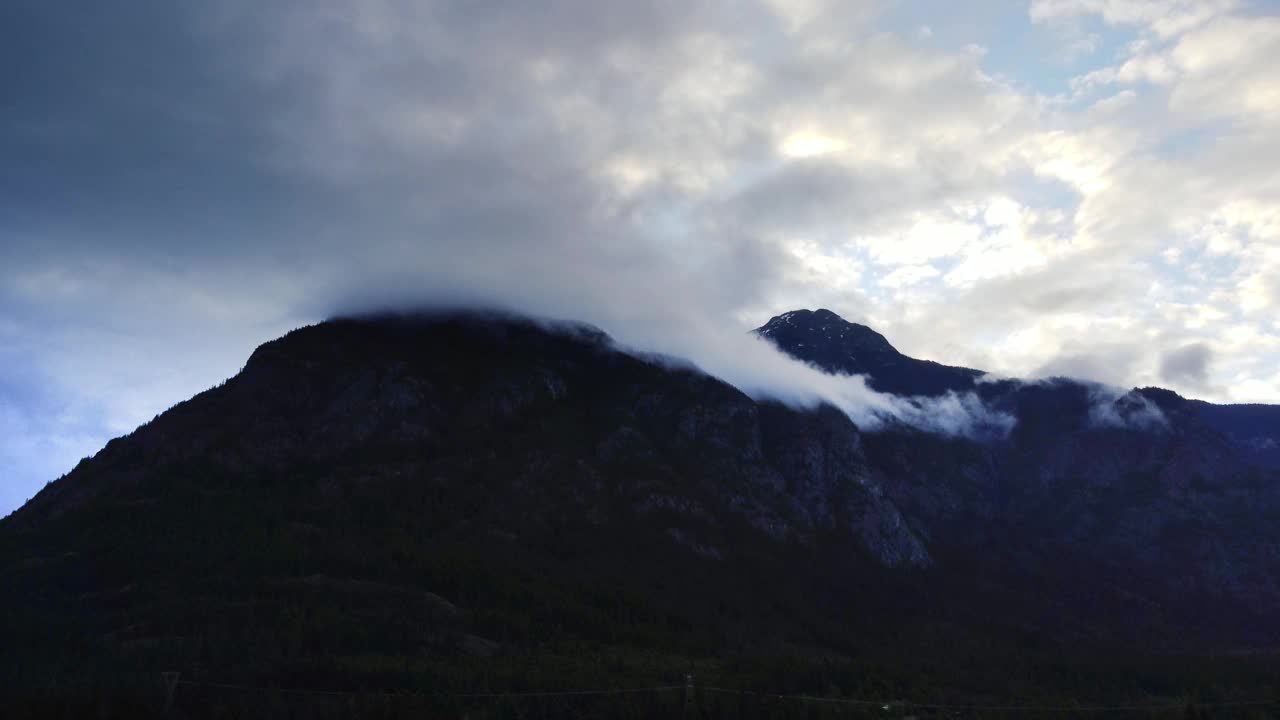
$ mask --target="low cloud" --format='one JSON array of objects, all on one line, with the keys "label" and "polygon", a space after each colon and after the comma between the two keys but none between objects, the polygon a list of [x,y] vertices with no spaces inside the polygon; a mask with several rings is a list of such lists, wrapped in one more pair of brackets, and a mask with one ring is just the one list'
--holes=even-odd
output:
[{"label": "low cloud", "polygon": [[1181,347],[1167,353],[1161,358],[1159,372],[1161,379],[1171,384],[1199,389],[1207,388],[1210,383],[1210,368],[1213,358],[1213,351],[1206,343],[1193,343]]},{"label": "low cloud", "polygon": [[1071,348],[1053,358],[1034,372],[1032,376],[1044,378],[1064,377],[1110,385],[1123,385],[1132,375],[1141,358],[1140,349],[1131,345],[1130,344],[1100,344],[1088,349]]},{"label": "low cloud", "polygon": [[984,440],[1006,437],[1016,423],[1014,416],[988,408],[975,393],[949,393],[940,397],[903,397],[876,391],[868,387],[865,376],[829,374],[787,355],[766,340],[728,328],[692,325],[669,327],[662,337],[648,337],[643,345],[628,344],[633,348],[656,349],[666,356],[687,360],[700,370],[725,381],[756,399],[774,399],[795,407],[810,408],[824,402],[840,409],[862,430],[872,432],[904,424],[926,432]]},{"label": "low cloud", "polygon": [[907,424],[926,431],[947,435],[961,436],[979,440],[993,440],[1006,438],[1016,425],[1017,419],[1011,414],[991,408],[973,392],[961,393],[950,392],[945,395],[935,398],[895,398],[899,413],[898,419]]},{"label": "low cloud", "polygon": [[1126,428],[1147,431],[1157,431],[1167,428],[1170,422],[1158,406],[1138,391],[1124,392],[1105,386],[1093,386],[1090,393],[1090,409],[1089,418],[1090,424],[1096,427]]}]

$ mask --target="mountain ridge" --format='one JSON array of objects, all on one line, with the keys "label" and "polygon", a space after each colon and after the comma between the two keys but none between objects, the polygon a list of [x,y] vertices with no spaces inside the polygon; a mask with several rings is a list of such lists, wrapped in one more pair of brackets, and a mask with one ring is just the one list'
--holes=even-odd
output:
[{"label": "mountain ridge", "polygon": [[[803,309],[779,314],[751,332],[773,344],[785,353],[829,373],[866,375],[871,389],[898,395],[933,397],[945,394],[973,392],[987,402],[1007,406],[1018,388],[1037,383],[1064,384],[1102,388],[1101,384],[1060,377],[1029,381],[1012,378],[985,380],[988,372],[911,358],[897,351],[884,336],[867,326],[847,321],[832,311]],[[1271,468],[1280,468],[1280,406],[1257,403],[1214,403],[1182,396],[1171,390],[1155,387],[1136,387],[1116,393],[1121,413],[1132,413],[1134,401],[1150,401],[1163,410],[1178,411],[1191,408],[1201,421],[1228,437],[1254,463]]]},{"label": "mountain ridge", "polygon": [[[575,673],[605,684],[592,658],[598,653],[681,673],[695,660],[724,673],[760,658],[790,658],[791,668],[868,658],[908,678],[914,659],[980,658],[991,670],[1024,652],[1051,664],[1064,654],[1254,652],[1280,647],[1280,625],[1269,611],[1280,601],[1280,483],[1204,420],[1194,402],[1156,390],[1137,390],[1106,401],[1119,413],[1157,404],[1170,423],[1161,429],[1095,421],[1093,388],[1068,381],[1029,384],[979,383],[975,394],[1020,416],[1008,438],[981,442],[897,425],[866,433],[834,406],[798,409],[746,394],[693,368],[623,353],[599,330],[501,315],[455,312],[339,319],[299,329],[257,348],[237,377],[178,405],[78,466],[0,524],[0,635],[23,663],[0,666],[12,682],[50,668],[198,667],[259,682],[386,677],[377,667],[413,666],[420,681],[466,687],[497,667],[530,668],[571,656]],[[835,332],[829,345],[797,335],[813,359],[844,346]],[[899,368],[923,368],[864,333]],[[491,668],[474,677],[458,669],[464,660]]]},{"label": "mountain ridge", "polygon": [[828,309],[792,311],[776,316],[751,332],[770,341],[786,353],[810,363],[829,373],[869,376],[869,386],[878,391],[899,395],[932,396],[974,389],[983,372],[907,357],[894,348],[884,336],[867,326],[846,321]]}]

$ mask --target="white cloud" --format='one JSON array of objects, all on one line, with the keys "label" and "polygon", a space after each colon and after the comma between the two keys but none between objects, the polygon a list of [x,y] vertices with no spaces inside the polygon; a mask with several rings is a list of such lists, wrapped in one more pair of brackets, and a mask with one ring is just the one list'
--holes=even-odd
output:
[{"label": "white cloud", "polygon": [[879,264],[892,266],[907,265],[917,266],[932,260],[956,255],[967,246],[977,241],[981,233],[981,227],[971,223],[921,214],[897,234],[859,237],[855,241],[856,245],[866,250],[871,258]]},{"label": "white cloud", "polygon": [[940,271],[932,265],[904,265],[898,267],[888,274],[881,277],[878,284],[884,287],[899,288],[911,286],[940,275]]},{"label": "white cloud", "polygon": [[1032,0],[1029,11],[1031,19],[1036,22],[1056,21],[1081,15],[1099,15],[1107,24],[1138,26],[1160,38],[1165,38],[1182,33],[1230,10],[1239,4],[1233,0]]},{"label": "white cloud", "polygon": [[839,139],[808,131],[799,131],[786,136],[783,140],[780,147],[780,153],[789,158],[806,158],[844,151],[849,148],[847,143]]}]

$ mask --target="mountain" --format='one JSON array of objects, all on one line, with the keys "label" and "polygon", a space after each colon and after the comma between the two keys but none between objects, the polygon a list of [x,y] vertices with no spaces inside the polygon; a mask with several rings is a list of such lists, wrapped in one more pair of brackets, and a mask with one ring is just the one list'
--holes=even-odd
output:
[{"label": "mountain", "polygon": [[[932,434],[900,424],[867,433],[829,405],[806,410],[753,398],[690,367],[624,352],[596,328],[477,312],[392,315],[334,320],[295,331],[256,350],[236,377],[163,413],[53,482],[0,525],[0,684],[12,688],[129,686],[122,678],[171,668],[191,679],[263,687],[481,692],[672,684],[694,668],[707,684],[779,692],[946,698],[965,703],[1019,696],[1059,701],[1179,699],[1212,676],[1226,695],[1269,687],[1280,597],[1280,484],[1197,404],[1156,388],[1111,395],[1075,381],[978,383],[981,372],[907,359],[879,335],[823,310],[776,317],[758,331],[798,358],[830,370],[866,369],[874,387],[925,395],[967,391],[1018,420],[1008,436],[978,439]],[[1221,652],[1249,654],[1228,662],[1205,659]],[[1195,659],[1170,670],[1168,653]]]},{"label": "mountain", "polygon": [[961,392],[974,389],[978,378],[985,374],[980,371],[942,365],[935,362],[911,358],[900,353],[880,334],[863,325],[847,322],[829,309],[791,311],[775,317],[752,332],[770,341],[786,353],[834,374],[867,375],[869,387],[881,392],[911,396],[936,396],[951,391]]},{"label": "mountain", "polygon": [[[1012,380],[980,381],[986,371],[939,364],[933,361],[914,359],[899,352],[879,333],[864,325],[849,322],[827,309],[810,310],[804,309],[782,313],[753,331],[789,355],[833,374],[866,375],[869,387],[882,392],[905,396],[935,397],[949,393],[974,392],[1000,409],[1015,409],[1024,426],[1030,422],[1055,424],[1064,410],[1075,424],[1088,420],[1089,411],[1111,415],[1110,408],[1100,408],[1088,397],[1098,395],[1098,387],[1061,377],[1036,385]],[[1183,398],[1157,388],[1136,389],[1114,408],[1127,415],[1150,407],[1149,398],[1158,395],[1182,409],[1190,408],[1200,421],[1227,438],[1249,464],[1280,469],[1280,406],[1256,404],[1221,405]],[[1056,394],[1058,399],[1040,403],[1036,397]]]},{"label": "mountain", "polygon": [[[516,683],[619,682],[597,665],[612,656],[641,679],[665,667],[664,681],[729,646],[748,656],[821,647],[875,629],[871,622],[836,622],[831,608],[876,606],[832,573],[858,568],[924,568],[932,562],[922,542],[869,474],[856,426],[832,407],[805,413],[752,399],[715,378],[622,353],[599,331],[575,325],[546,326],[508,316],[464,314],[338,320],[299,330],[259,348],[231,380],[176,406],[81,464],[0,524],[0,632],[9,687],[40,684],[57,675],[172,668],[268,683],[351,687],[407,672],[420,681],[484,691],[478,683]],[[545,662],[570,668],[563,677],[540,678]],[[466,665],[497,657],[477,674]]]},{"label": "mountain", "polygon": [[[1170,624],[1191,628],[1205,610],[1236,603],[1257,618],[1262,628],[1280,596],[1280,481],[1268,456],[1280,408],[1261,406],[1224,406],[1189,400],[1160,388],[1136,388],[1125,393],[1065,378],[1036,381],[977,382],[983,372],[917,361],[897,353],[880,335],[825,310],[787,312],[755,331],[792,356],[830,372],[867,372],[869,386],[927,396],[937,392],[970,393],[990,409],[1017,418],[1007,437],[977,441],[932,435],[895,425],[863,437],[873,474],[905,515],[922,529],[934,554],[950,557],[990,554],[1010,569],[1065,583],[1064,568],[1075,566],[1083,572],[1074,576],[1092,594],[1103,581],[1119,592],[1150,601],[1154,611],[1186,614]],[[1126,631],[1149,619],[1153,613],[1136,613]],[[1261,636],[1248,631],[1232,642],[1250,644]],[[1224,639],[1217,630],[1204,634],[1203,640]],[[1197,594],[1201,597],[1182,611],[1175,609]]]},{"label": "mountain", "polygon": [[[228,476],[307,475],[321,495],[350,490],[343,483],[399,482],[405,476],[445,489],[466,481],[532,504],[549,503],[595,524],[617,512],[641,515],[666,512],[703,517],[715,529],[667,528],[681,542],[718,557],[720,541],[703,545],[728,525],[743,524],[774,539],[812,544],[818,534],[829,534],[891,567],[928,565],[928,554],[869,476],[854,423],[830,407],[803,413],[775,403],[757,403],[731,386],[690,369],[670,368],[624,354],[594,327],[561,324],[547,329],[528,321],[497,315],[456,315],[337,321],[297,331],[256,351],[236,379],[179,406],[100,453],[42,491],[8,521],[16,528],[34,528],[96,504],[103,493],[131,492],[156,475],[168,476],[182,468]],[[358,468],[359,478],[338,477],[342,468]]]},{"label": "mountain", "polygon": [[1280,468],[1280,406],[1259,404],[1217,405],[1200,401],[1191,401],[1198,415],[1208,424],[1229,438],[1253,464],[1272,468]]}]

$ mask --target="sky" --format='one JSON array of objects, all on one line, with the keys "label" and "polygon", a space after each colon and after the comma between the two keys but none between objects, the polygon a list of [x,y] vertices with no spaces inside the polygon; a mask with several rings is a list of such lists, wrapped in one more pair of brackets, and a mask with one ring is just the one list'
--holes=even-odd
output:
[{"label": "sky", "polygon": [[787,309],[824,307],[876,328],[907,354],[1018,377],[1070,375],[1122,387],[1157,385],[1221,403],[1280,401],[1280,3],[1242,0],[739,0],[304,0],[136,0],[120,3],[8,0],[0,6],[0,515],[115,437],[238,371],[254,347],[294,327],[346,312],[434,303],[490,305],[595,323],[625,343],[667,352],[705,348],[707,338],[742,332]]}]

